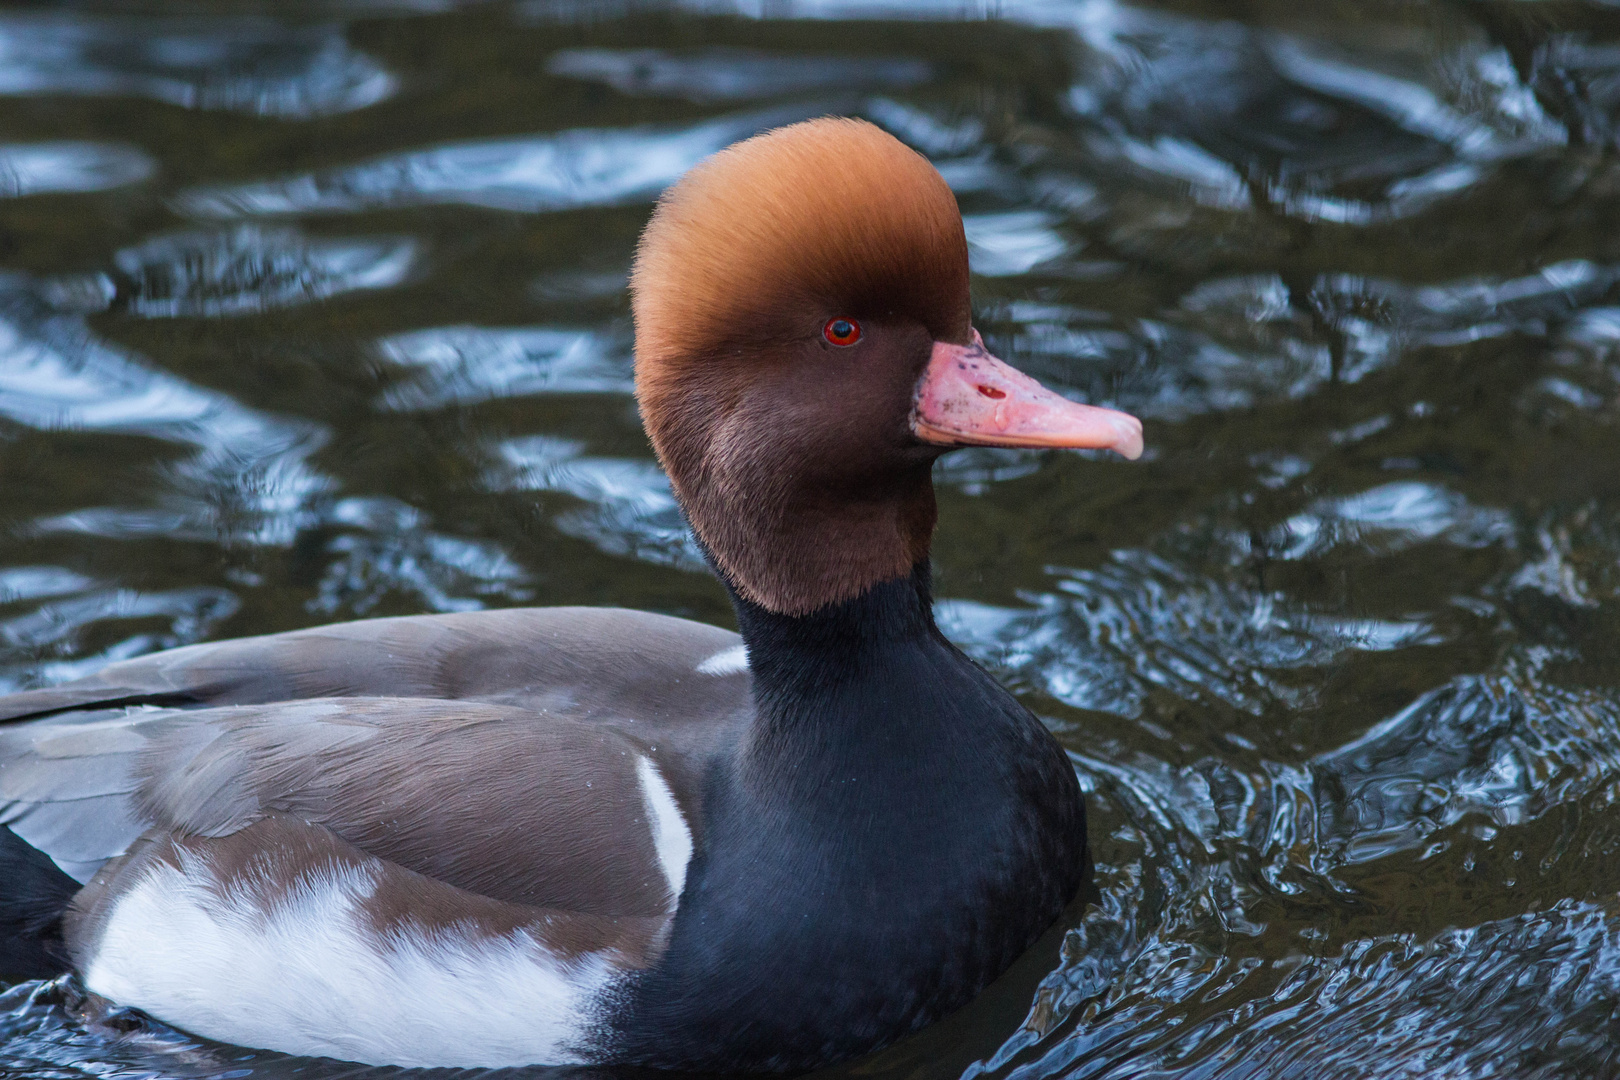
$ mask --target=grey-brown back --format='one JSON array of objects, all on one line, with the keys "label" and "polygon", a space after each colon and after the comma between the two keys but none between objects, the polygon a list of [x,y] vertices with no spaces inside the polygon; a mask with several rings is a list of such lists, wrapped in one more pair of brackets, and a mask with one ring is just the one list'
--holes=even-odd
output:
[{"label": "grey-brown back", "polygon": [[184,648],[110,666],[90,679],[0,699],[0,715],[20,721],[0,728],[0,820],[81,882],[151,829],[200,836],[226,836],[270,814],[286,814],[330,829],[357,848],[414,871],[496,899],[607,915],[650,916],[669,909],[637,770],[639,757],[653,762],[695,835],[702,829],[695,793],[706,761],[726,748],[749,715],[748,677],[743,664],[702,665],[740,646],[736,634],[689,621],[616,609],[556,608],[383,619]]}]

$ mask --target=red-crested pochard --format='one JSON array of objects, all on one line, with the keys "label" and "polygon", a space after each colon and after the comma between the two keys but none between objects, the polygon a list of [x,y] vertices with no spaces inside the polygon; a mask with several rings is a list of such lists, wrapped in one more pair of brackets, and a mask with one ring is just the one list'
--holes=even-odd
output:
[{"label": "red-crested pochard", "polygon": [[643,235],[633,274],[638,398],[647,429],[692,527],[733,599],[741,634],[661,615],[614,609],[544,608],[382,619],[189,647],[110,665],[91,678],[0,699],[0,967],[15,977],[75,971],[90,991],[201,1036],[244,1046],[407,1067],[620,1062],[700,1070],[801,1070],[876,1048],[964,1004],[1030,946],[1077,892],[1086,855],[1085,812],[1073,768],[1045,726],[938,632],[932,617],[928,557],[936,510],[929,470],[940,455],[963,445],[1142,449],[1136,419],[1062,399],[988,354],[970,321],[968,251],[954,195],[925,159],[865,122],[826,118],[772,131],[718,153],[666,193]]}]

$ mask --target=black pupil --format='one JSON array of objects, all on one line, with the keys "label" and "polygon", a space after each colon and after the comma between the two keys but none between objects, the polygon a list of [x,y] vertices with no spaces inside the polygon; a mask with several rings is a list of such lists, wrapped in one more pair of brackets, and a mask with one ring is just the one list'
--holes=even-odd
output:
[{"label": "black pupil", "polygon": [[839,338],[844,338],[852,335],[854,328],[850,322],[842,320],[838,320],[833,323],[831,330],[834,337]]}]

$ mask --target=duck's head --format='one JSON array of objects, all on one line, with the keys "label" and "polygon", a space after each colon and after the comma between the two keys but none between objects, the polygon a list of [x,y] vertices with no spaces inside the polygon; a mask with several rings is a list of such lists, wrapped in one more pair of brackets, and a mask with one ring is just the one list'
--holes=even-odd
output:
[{"label": "duck's head", "polygon": [[905,576],[927,555],[936,515],[929,468],[939,455],[962,446],[1109,448],[1134,459],[1142,449],[1141,424],[1123,413],[1069,402],[987,353],[971,324],[968,255],[960,214],[951,190],[928,161],[873,125],[849,119],[820,119],[778,129],[732,146],[691,171],[662,198],[641,240],[632,278],[638,400],[649,435],[694,529],[733,588],[750,601],[792,616],[852,598],[879,582]]}]

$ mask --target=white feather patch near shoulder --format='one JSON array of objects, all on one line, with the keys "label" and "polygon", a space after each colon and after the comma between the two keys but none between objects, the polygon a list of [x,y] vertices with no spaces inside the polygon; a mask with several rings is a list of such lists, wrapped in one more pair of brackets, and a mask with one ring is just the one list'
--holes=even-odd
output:
[{"label": "white feather patch near shoulder", "polygon": [[672,912],[683,891],[686,873],[694,848],[692,835],[671,790],[650,758],[641,756],[637,764],[638,779],[647,810],[655,848],[670,891]]},{"label": "white feather patch near shoulder", "polygon": [[742,673],[748,671],[748,656],[746,646],[739,644],[712,655],[697,665],[696,671],[701,674],[716,676],[724,676]]},{"label": "white feather patch near shoulder", "polygon": [[595,1006],[616,972],[599,953],[564,961],[526,931],[487,937],[470,930],[378,936],[357,909],[376,890],[377,877],[363,864],[308,874],[283,901],[264,907],[236,890],[218,888],[203,860],[187,859],[183,868],[161,863],[115,903],[83,977],[94,992],[201,1036],[239,1045],[381,1065],[482,1067],[582,1063],[581,1040],[593,1021]]}]

